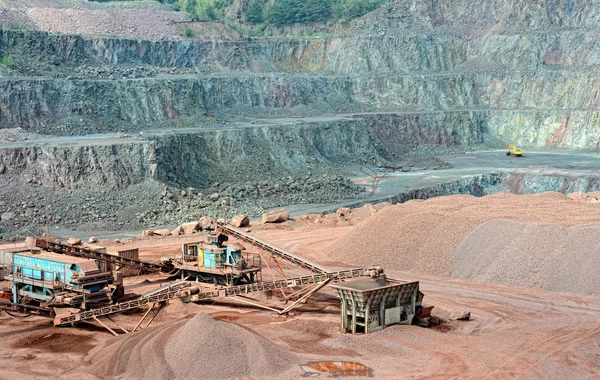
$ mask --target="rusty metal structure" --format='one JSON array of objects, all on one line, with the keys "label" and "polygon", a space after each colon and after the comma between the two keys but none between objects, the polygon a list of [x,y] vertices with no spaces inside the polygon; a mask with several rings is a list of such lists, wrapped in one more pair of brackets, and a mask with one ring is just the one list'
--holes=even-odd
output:
[{"label": "rusty metal structure", "polygon": [[5,274],[5,279],[12,282],[10,299],[13,304],[49,312],[62,308],[75,308],[84,310],[109,304],[113,301],[113,295],[121,295],[122,285],[119,279],[115,279],[112,273],[100,269],[95,261],[77,257],[72,257],[45,252],[38,249],[25,247],[4,251],[1,258],[3,266],[8,268]]},{"label": "rusty metal structure", "polygon": [[378,331],[390,325],[397,324],[411,324],[423,299],[423,295],[419,290],[419,283],[415,281],[411,282],[387,278],[383,275],[375,278],[356,280],[332,285],[341,302],[341,316],[342,320],[341,327],[343,332],[350,332],[354,335],[358,332],[368,333]]},{"label": "rusty metal structure", "polygon": [[[326,284],[332,281],[338,281],[365,276],[376,276],[382,273],[382,268],[359,268],[353,269],[298,277],[282,280],[269,281],[217,289],[202,289],[187,282],[179,282],[176,291],[170,288],[129,301],[93,310],[57,314],[54,320],[54,325],[67,325],[86,320],[95,320],[99,317],[115,314],[149,305],[154,305],[174,299],[183,299],[194,302],[224,297],[230,297],[234,298],[252,293],[294,287],[311,284]],[[288,306],[285,310],[272,309],[282,315],[292,309]]]},{"label": "rusty metal structure", "polygon": [[239,244],[226,244],[227,236],[220,234],[209,234],[205,241],[182,244],[182,253],[180,258],[171,258],[170,262],[174,269],[181,278],[227,286],[233,286],[261,281],[262,264],[260,255],[245,252],[245,247]]},{"label": "rusty metal structure", "polygon": [[[124,294],[123,288],[117,293],[113,288],[110,302],[89,308],[85,303],[56,308],[26,305],[23,298],[12,298],[10,303],[0,303],[0,308],[52,317],[56,326],[73,326],[80,322],[97,322],[117,336],[117,330],[128,333],[149,325],[160,311],[170,300],[181,300],[185,302],[198,302],[225,297],[283,314],[288,313],[325,286],[331,285],[342,301],[342,330],[354,333],[363,331],[367,333],[379,330],[390,324],[411,322],[423,296],[418,289],[418,282],[410,282],[388,279],[383,275],[383,269],[377,266],[342,270],[332,270],[231,227],[218,225],[214,234],[210,234],[206,241],[183,244],[180,259],[169,258],[158,264],[144,261],[133,255],[114,255],[103,250],[72,246],[55,241],[27,238],[32,250],[44,249],[48,260],[77,261],[83,267],[103,262],[108,267],[137,269],[138,273],[159,271],[181,279],[142,295]],[[283,309],[270,306],[248,297],[249,293],[279,291],[289,303]],[[146,309],[145,313],[134,329],[130,332],[119,325],[110,317],[120,313]],[[263,263],[268,266],[265,256],[274,261],[284,278],[263,279],[260,275]],[[304,276],[287,277],[277,262],[277,258],[312,273]],[[252,245],[268,256],[246,254],[242,245],[236,243],[225,245],[229,235]],[[100,319],[105,317],[118,327],[111,328]],[[86,276],[76,276],[75,286]],[[13,271],[9,279],[19,282]],[[202,285],[202,281],[212,283]]]},{"label": "rusty metal structure", "polygon": [[[168,272],[174,269],[172,264],[168,263],[162,263],[158,264],[118,255],[113,254],[100,250],[96,250],[88,248],[64,244],[60,242],[43,239],[38,239],[28,238],[28,244],[33,247],[39,248],[45,251],[55,253],[107,262],[112,264],[120,268],[136,268],[142,273],[150,273],[159,271]],[[29,243],[32,239],[33,241]]]},{"label": "rusty metal structure", "polygon": [[216,230],[220,233],[234,237],[255,247],[267,253],[275,258],[281,259],[293,265],[305,270],[315,273],[325,273],[330,272],[330,269],[310,261],[300,256],[286,250],[277,247],[265,241],[251,235],[247,234],[236,228],[229,226],[216,224]]}]

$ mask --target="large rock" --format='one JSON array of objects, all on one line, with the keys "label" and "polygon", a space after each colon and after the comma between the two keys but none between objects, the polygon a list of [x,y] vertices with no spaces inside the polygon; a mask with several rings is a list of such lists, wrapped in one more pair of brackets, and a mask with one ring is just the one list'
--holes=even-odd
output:
[{"label": "large rock", "polygon": [[213,226],[215,222],[213,218],[208,216],[203,216],[205,217],[200,218],[198,222],[201,229],[204,230],[209,230],[213,229]]},{"label": "large rock", "polygon": [[245,215],[237,215],[232,217],[230,224],[235,227],[239,228],[249,226],[250,224],[249,218]]},{"label": "large rock", "polygon": [[141,237],[145,237],[154,236],[154,231],[152,230],[144,230],[141,235]]},{"label": "large rock", "polygon": [[97,243],[98,239],[95,237],[93,236],[88,239],[88,243],[93,244],[93,243]]},{"label": "large rock", "polygon": [[171,231],[168,229],[158,229],[153,231],[154,234],[160,236],[169,236],[171,235]]},{"label": "large rock", "polygon": [[583,193],[581,192],[574,192],[572,193],[571,193],[567,196],[569,199],[576,200],[580,200],[585,197]]},{"label": "large rock", "polygon": [[12,220],[15,216],[16,215],[12,212],[6,212],[2,214],[0,218],[1,218],[2,221],[8,221]]},{"label": "large rock", "polygon": [[184,235],[189,235],[194,233],[200,229],[200,222],[196,221],[194,222],[185,223],[179,226],[179,228]]},{"label": "large rock", "polygon": [[78,245],[82,244],[82,242],[80,238],[71,238],[67,240],[66,244],[69,245]]},{"label": "large rock", "polygon": [[336,214],[340,217],[344,217],[350,214],[351,213],[351,209],[349,208],[339,208],[336,212]]},{"label": "large rock", "polygon": [[281,223],[286,221],[289,219],[290,213],[284,209],[279,209],[281,210],[270,211],[272,212],[267,212],[262,214],[262,223]]}]

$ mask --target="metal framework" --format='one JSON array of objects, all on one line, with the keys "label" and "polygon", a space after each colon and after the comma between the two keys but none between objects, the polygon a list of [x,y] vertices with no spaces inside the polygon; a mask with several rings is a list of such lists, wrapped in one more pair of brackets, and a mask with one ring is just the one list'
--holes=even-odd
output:
[{"label": "metal framework", "polygon": [[380,330],[391,324],[410,324],[416,312],[417,305],[421,300],[418,281],[410,282],[385,278],[385,275],[381,277],[332,285],[341,301],[342,317],[342,331],[356,334],[358,326],[364,328],[364,334]]},{"label": "metal framework", "polygon": [[323,273],[330,272],[330,269],[312,262],[281,248],[275,246],[262,240],[245,233],[238,229],[230,226],[218,225],[217,223],[216,230],[226,235],[232,236],[238,239],[248,243],[262,250],[276,258],[280,258],[298,267],[314,273]]},{"label": "metal framework", "polygon": [[[359,268],[279,280],[275,280],[210,290],[201,290],[188,283],[186,288],[175,290],[166,289],[166,291],[129,301],[91,310],[69,314],[57,314],[54,320],[54,325],[73,325],[78,322],[95,319],[102,316],[106,316],[150,305],[188,297],[192,301],[198,301],[222,297],[241,297],[249,293],[287,288],[312,284],[318,284],[304,299],[308,297],[331,281],[337,281],[365,276],[375,276],[382,273],[382,269],[378,267],[371,268]],[[299,300],[283,311],[276,310],[281,314],[287,312],[293,307],[303,301]]]},{"label": "metal framework", "polygon": [[41,248],[47,251],[72,256],[85,258],[108,262],[122,267],[123,266],[141,269],[144,272],[170,271],[174,268],[167,264],[157,264],[140,260],[122,257],[117,256],[87,248],[72,246],[60,243],[49,241],[42,239],[36,239],[35,247]]}]

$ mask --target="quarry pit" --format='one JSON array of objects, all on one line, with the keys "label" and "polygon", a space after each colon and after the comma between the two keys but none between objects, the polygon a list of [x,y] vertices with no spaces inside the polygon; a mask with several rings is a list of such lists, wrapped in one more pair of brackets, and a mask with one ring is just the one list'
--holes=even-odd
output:
[{"label": "quarry pit", "polygon": [[[599,378],[600,292],[596,277],[600,267],[599,221],[600,197],[600,98],[598,6],[595,1],[539,0],[494,1],[331,0],[330,18],[317,22],[275,23],[273,9],[288,3],[311,4],[311,0],[101,1],[75,0],[0,0],[0,354],[1,378],[178,379],[347,377],[402,378]],[[371,4],[358,15],[341,16],[338,4]],[[249,12],[261,8],[261,17],[250,21]],[[206,352],[219,353],[219,359],[204,360]],[[196,13],[208,4],[214,13]]]}]

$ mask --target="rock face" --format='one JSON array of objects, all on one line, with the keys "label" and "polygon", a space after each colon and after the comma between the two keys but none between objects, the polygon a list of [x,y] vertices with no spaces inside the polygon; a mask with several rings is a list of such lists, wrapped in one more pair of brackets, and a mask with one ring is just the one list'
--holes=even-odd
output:
[{"label": "rock face", "polygon": [[121,188],[156,177],[155,152],[151,144],[146,143],[122,141],[109,144],[104,143],[74,146],[27,146],[11,148],[0,148],[0,163],[5,166],[5,176],[17,175],[23,177],[27,176],[35,181],[57,188],[76,188],[82,186],[101,186],[114,189]]},{"label": "rock face", "polygon": [[239,228],[249,226],[250,222],[249,218],[245,215],[237,215],[233,217],[232,218],[230,224],[235,227]]},{"label": "rock face", "polygon": [[[478,125],[502,142],[510,141],[526,148],[551,146],[566,149],[600,149],[598,127],[595,69],[600,58],[600,47],[594,29],[598,13],[597,7],[561,0],[550,3],[540,1],[507,3],[485,0],[476,6],[464,0],[446,0],[441,2],[406,5],[402,2],[387,4],[367,15],[351,22],[343,32],[317,39],[277,38],[200,41],[154,41],[53,34],[24,31],[0,31],[0,56],[14,55],[19,78],[8,76],[0,82],[0,116],[7,124],[32,130],[68,133],[84,128],[89,132],[161,128],[192,123],[205,116],[215,114],[279,115],[288,113],[305,114],[361,111],[402,113],[406,120],[397,120],[403,128],[412,129],[411,120],[418,119],[415,125],[428,130],[440,125],[452,139],[466,145],[473,125]],[[465,118],[473,121],[445,128],[441,119]]]},{"label": "rock face", "polygon": [[[211,38],[210,42],[185,39],[160,40],[166,32],[154,28],[145,41],[137,38],[151,23],[141,19],[144,28],[129,31],[133,39],[0,29],[0,57],[14,57],[15,67],[0,66],[0,133],[10,127],[22,135],[103,135],[58,138],[50,136],[36,142],[0,137],[0,196],[10,199],[0,213],[15,212],[4,224],[10,228],[45,224],[44,206],[55,206],[54,223],[75,226],[100,220],[114,223],[123,220],[136,226],[173,225],[205,215],[230,218],[236,214],[260,215],[264,210],[295,203],[327,203],[362,198],[358,187],[338,176],[342,165],[379,165],[400,160],[406,156],[426,156],[513,144],[526,148],[600,151],[600,123],[597,69],[600,59],[600,43],[597,37],[598,7],[585,2],[553,1],[442,0],[433,2],[392,1],[322,38],[290,38],[267,31],[265,38]],[[517,192],[538,192],[544,189],[590,192],[598,188],[597,180],[533,176],[502,178],[491,175],[410,191],[390,199],[395,201],[458,193],[482,194],[504,184]],[[95,19],[78,26],[72,23],[87,12],[60,10],[60,21],[41,17],[49,10],[38,10],[30,15],[45,29],[75,32],[95,29]],[[20,211],[22,196],[30,196],[40,204]],[[155,200],[155,188],[164,184],[170,187]],[[67,210],[81,206],[76,219]],[[114,24],[115,33],[121,31],[122,20]],[[164,19],[160,25],[176,28]],[[115,132],[129,134],[116,139]],[[71,12],[74,20],[63,20]]]},{"label": "rock face", "polygon": [[281,223],[286,221],[289,220],[290,213],[285,210],[286,209],[280,209],[282,210],[277,210],[269,212],[263,213],[262,216],[262,222],[263,224],[270,223]]}]

